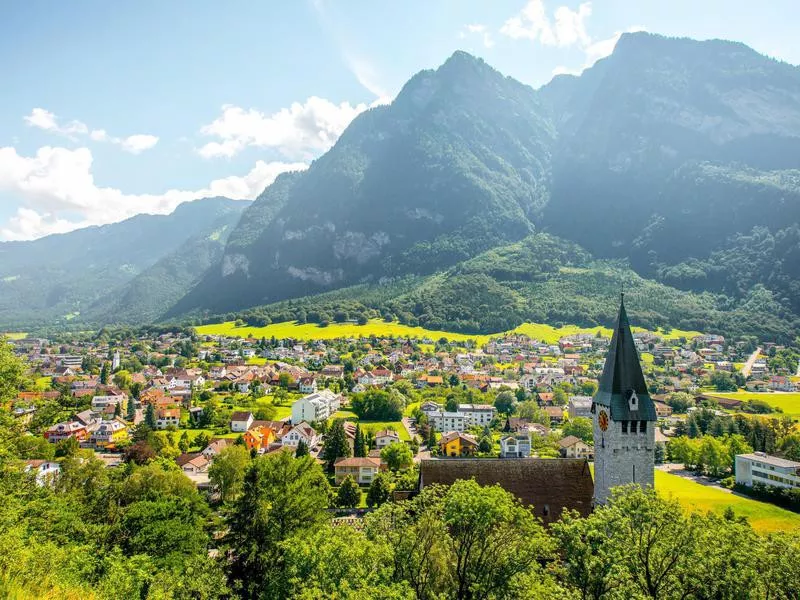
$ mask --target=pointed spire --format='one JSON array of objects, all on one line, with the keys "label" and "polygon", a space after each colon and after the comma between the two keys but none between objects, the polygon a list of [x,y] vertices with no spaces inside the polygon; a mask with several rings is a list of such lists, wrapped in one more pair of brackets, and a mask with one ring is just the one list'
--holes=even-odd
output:
[{"label": "pointed spire", "polygon": [[619,311],[608,352],[595,401],[612,408],[612,417],[616,419],[626,418],[629,411],[628,399],[633,391],[640,400],[636,417],[655,421],[655,413],[641,366],[624,303],[624,292],[621,292]]}]

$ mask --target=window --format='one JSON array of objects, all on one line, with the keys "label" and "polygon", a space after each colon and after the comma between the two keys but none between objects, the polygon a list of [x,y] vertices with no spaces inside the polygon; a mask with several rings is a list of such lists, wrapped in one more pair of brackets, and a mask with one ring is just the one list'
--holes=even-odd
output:
[{"label": "window", "polygon": [[548,516],[550,512],[549,505],[545,504],[543,508],[543,516]]},{"label": "window", "polygon": [[647,421],[643,420],[640,422],[639,428],[640,426],[640,433],[646,433],[647,431]]},{"label": "window", "polygon": [[637,433],[637,421],[631,421],[630,424],[630,433],[633,434]]},{"label": "window", "polygon": [[624,421],[624,420],[621,422],[622,426],[622,433],[624,434],[628,433],[628,421]]}]

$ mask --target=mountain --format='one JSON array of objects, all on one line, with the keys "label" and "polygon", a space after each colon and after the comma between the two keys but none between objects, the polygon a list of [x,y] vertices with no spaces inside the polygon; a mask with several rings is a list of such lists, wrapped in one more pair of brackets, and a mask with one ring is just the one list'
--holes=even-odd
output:
[{"label": "mountain", "polygon": [[[549,106],[559,132],[553,167],[553,190],[541,225],[553,232],[576,240],[597,256],[628,258],[638,273],[689,289],[718,291],[740,298],[756,283],[763,283],[788,300],[793,311],[800,312],[800,298],[796,284],[800,271],[797,254],[788,241],[797,239],[797,223],[800,218],[800,68],[761,56],[743,44],[717,40],[702,42],[643,34],[625,34],[612,55],[579,77],[559,77],[540,91],[540,97]],[[784,249],[767,250],[760,263],[765,269],[742,277],[733,252],[741,235],[752,236],[754,227],[775,233]],[[720,264],[721,254],[727,254],[726,264]]]},{"label": "mountain", "polygon": [[[430,326],[477,332],[497,331],[524,320],[610,324],[621,285],[634,294],[629,311],[636,324],[709,330],[792,340],[800,329],[800,68],[761,55],[741,43],[668,38],[648,33],[623,34],[612,54],[577,76],[560,75],[538,90],[506,77],[479,59],[458,51],[437,69],[414,74],[390,105],[375,107],[357,116],[332,148],[302,172],[283,174],[224,228],[216,224],[174,237],[119,249],[121,234],[113,242],[95,241],[96,232],[74,233],[79,248],[96,248],[82,253],[56,249],[46,241],[25,250],[30,266],[16,253],[10,269],[2,260],[3,285],[24,286],[26,269],[36,271],[35,285],[22,294],[2,295],[2,302],[41,320],[78,311],[93,323],[208,319],[239,314],[258,323],[283,317],[322,321],[346,314],[380,314]],[[66,265],[80,276],[59,275]]]},{"label": "mountain", "polygon": [[[229,239],[224,258],[169,315],[222,313],[343,288],[374,294],[382,282],[416,280],[418,305],[412,315],[469,329],[467,317],[459,319],[448,310],[423,313],[426,298],[435,293],[474,315],[461,301],[502,306],[496,319],[480,318],[471,327],[486,330],[522,313],[550,319],[570,311],[540,311],[533,294],[576,293],[574,278],[593,286],[612,268],[664,285],[650,290],[680,303],[696,297],[696,305],[683,320],[732,326],[721,314],[742,309],[772,311],[777,322],[766,327],[789,335],[800,309],[800,250],[800,68],[765,57],[740,43],[667,38],[647,33],[623,34],[613,54],[578,76],[560,76],[536,91],[498,73],[480,60],[458,51],[440,69],[415,74],[390,106],[372,109],[355,120],[332,149],[305,172],[284,176],[255,201]],[[549,277],[547,286],[509,285],[502,273],[467,274],[474,256],[523,239],[540,230],[577,244],[589,258],[594,284],[572,271]],[[591,306],[588,316],[576,309],[570,318],[576,322],[601,316]],[[555,261],[547,252],[523,263],[529,270],[538,261]],[[658,320],[677,312],[661,308],[643,319]],[[448,296],[442,282],[465,297]],[[753,333],[759,318],[744,328]]]},{"label": "mountain", "polygon": [[407,273],[429,273],[451,265],[505,241],[513,241],[530,234],[548,199],[550,154],[556,135],[533,90],[462,52],[458,52],[436,71],[422,71],[408,82],[391,105],[374,108],[357,117],[329,152],[314,162],[306,172],[281,176],[247,209],[238,228],[231,234],[223,261],[173,312],[177,314],[196,308],[229,310]]},{"label": "mountain", "polygon": [[[207,198],[179,205],[170,215],[139,215],[115,224],[87,228],[68,233],[48,236],[34,241],[0,243],[0,326],[8,330],[18,326],[49,325],[69,319],[84,323],[105,323],[136,318],[160,316],[158,302],[163,309],[186,293],[187,287],[221,256],[222,245],[248,203],[221,198]],[[151,306],[149,313],[142,306]]]}]

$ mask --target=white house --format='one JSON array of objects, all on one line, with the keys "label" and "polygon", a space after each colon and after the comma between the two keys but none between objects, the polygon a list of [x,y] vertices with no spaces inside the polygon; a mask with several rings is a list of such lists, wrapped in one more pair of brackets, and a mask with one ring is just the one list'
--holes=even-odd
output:
[{"label": "white house", "polygon": [[299,380],[298,385],[299,392],[305,394],[312,394],[318,391],[318,388],[316,379],[312,377],[304,377]]},{"label": "white house", "polygon": [[58,462],[36,459],[25,461],[26,465],[23,471],[34,473],[36,482],[38,486],[52,485],[61,472],[61,466]]},{"label": "white house", "polygon": [[200,454],[182,465],[183,472],[190,475],[194,475],[207,472],[208,468],[210,464],[209,459],[202,454]]},{"label": "white house", "polygon": [[506,435],[500,438],[500,444],[501,448],[500,453],[500,458],[522,458],[530,456],[531,452],[531,439],[530,430],[514,434]]},{"label": "white house", "polygon": [[283,445],[288,446],[296,447],[302,439],[309,449],[317,446],[319,442],[319,437],[316,431],[306,422],[300,422],[282,437],[280,441]]},{"label": "white house", "polygon": [[338,411],[341,403],[341,397],[330,390],[324,389],[301,398],[292,405],[292,413],[291,420],[293,424],[304,422],[315,422],[327,419],[337,411]]},{"label": "white house", "polygon": [[391,430],[383,430],[375,433],[375,443],[377,448],[381,449],[388,445],[392,443],[401,441],[398,432]]},{"label": "white house", "polygon": [[448,432],[452,431],[461,432],[465,431],[467,424],[466,417],[463,413],[457,412],[436,411],[428,414],[430,424],[436,431],[443,432]]},{"label": "white house", "polygon": [[345,478],[349,475],[353,477],[358,484],[367,485],[371,483],[379,471],[381,462],[379,458],[361,457],[352,457],[350,458],[340,458],[334,463],[336,485],[340,485]]},{"label": "white house", "polygon": [[459,404],[457,412],[463,415],[467,426],[488,426],[491,422],[495,415],[496,409],[490,405],[466,404]]},{"label": "white house", "polygon": [[233,413],[232,412],[230,426],[232,432],[243,433],[249,430],[254,420],[253,414],[251,412],[237,411]]},{"label": "white house", "polygon": [[762,452],[757,453],[736,455],[735,470],[736,483],[752,486],[756,483],[774,487],[791,488],[800,488],[800,462],[793,461],[768,455]]}]

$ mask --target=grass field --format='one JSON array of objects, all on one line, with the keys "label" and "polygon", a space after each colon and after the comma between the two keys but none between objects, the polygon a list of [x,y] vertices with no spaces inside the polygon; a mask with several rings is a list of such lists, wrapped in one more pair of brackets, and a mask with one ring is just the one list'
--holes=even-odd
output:
[{"label": "grass field", "polygon": [[298,324],[294,322],[275,323],[264,327],[236,327],[234,321],[197,327],[198,335],[219,335],[239,337],[266,338],[292,338],[301,340],[368,337],[373,336],[389,336],[437,339],[444,337],[453,341],[475,340],[479,345],[487,342],[490,336],[473,335],[427,330],[420,327],[413,327],[396,323],[388,323],[375,319],[364,325],[346,323],[342,324],[334,323],[324,327],[313,324]]},{"label": "grass field", "polygon": [[0,333],[0,337],[4,336],[10,340],[21,340],[27,338],[28,334],[24,332],[7,332],[5,333]]},{"label": "grass field", "polygon": [[728,493],[713,487],[705,486],[685,478],[658,470],[655,471],[655,487],[662,495],[674,497],[687,509],[721,514],[730,505],[737,516],[744,516],[757,531],[765,532],[796,529],[800,528],[800,515],[770,504]]},{"label": "grass field", "polygon": [[48,376],[49,377],[39,377],[35,379],[35,386],[37,390],[44,391],[48,390],[50,387],[52,382],[52,378]]},{"label": "grass field", "polygon": [[[298,324],[294,322],[275,323],[264,327],[236,327],[233,321],[196,327],[198,335],[219,335],[235,337],[268,338],[291,338],[300,340],[368,337],[372,335],[406,337],[421,339],[426,338],[434,340],[445,338],[451,341],[460,341],[473,340],[479,345],[485,344],[493,337],[497,337],[504,334],[482,335],[472,335],[432,330],[404,325],[396,322],[388,323],[374,318],[365,325],[346,323],[340,324],[336,323],[323,327],[313,324]],[[549,344],[554,344],[563,336],[584,333],[596,335],[598,331],[604,336],[611,336],[611,330],[604,327],[583,328],[575,325],[569,325],[559,328],[544,324],[526,323],[514,329],[512,333],[520,333]],[[697,336],[700,332],[673,330],[669,333],[670,338],[685,337],[689,338]],[[642,331],[642,328],[632,328],[636,331]]]},{"label": "grass field", "polygon": [[756,399],[761,400],[767,403],[772,407],[779,408],[787,415],[795,417],[800,417],[800,392],[786,393],[788,392],[751,392],[741,391],[739,392],[722,393],[712,392],[715,396],[734,398],[740,400],[749,400]]},{"label": "grass field", "polygon": [[377,431],[388,429],[393,429],[398,433],[401,441],[409,441],[411,439],[401,421],[390,422],[368,421],[360,421],[359,424],[364,433],[369,432],[374,434]]}]

